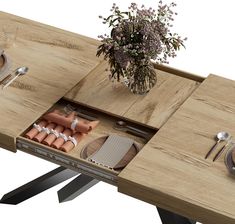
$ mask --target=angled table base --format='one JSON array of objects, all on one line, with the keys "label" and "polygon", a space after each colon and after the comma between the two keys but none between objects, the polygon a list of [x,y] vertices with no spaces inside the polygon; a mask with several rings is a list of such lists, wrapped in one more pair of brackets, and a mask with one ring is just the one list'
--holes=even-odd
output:
[{"label": "angled table base", "polygon": [[[69,169],[63,167],[59,167],[47,173],[24,185],[4,195],[0,201],[0,203],[5,204],[10,204],[15,205],[20,203],[44,191],[77,175],[78,173]],[[58,191],[59,202],[63,202],[72,200],[99,182],[99,181],[93,178],[83,174],[81,174],[64,187]]]},{"label": "angled table base", "polygon": [[[16,189],[4,195],[0,201],[0,203],[5,204],[10,204],[15,205],[20,203],[44,191],[77,175],[78,173],[69,169],[63,167],[59,167],[55,169]],[[84,174],[81,174],[57,192],[58,194],[59,202],[63,202],[72,200],[98,183],[100,181]],[[196,224],[196,221],[191,220],[182,216],[178,215],[163,209],[157,208],[160,217],[163,224]]]},{"label": "angled table base", "polygon": [[81,174],[73,180],[57,192],[58,193],[59,203],[64,202],[72,200],[81,194],[86,191],[99,182],[99,181],[89,176],[82,174]]},{"label": "angled table base", "polygon": [[157,208],[158,212],[162,222],[162,224],[196,224],[196,221],[191,220],[187,218],[176,214],[166,210],[159,208]]},{"label": "angled table base", "polygon": [[44,191],[75,176],[79,174],[78,173],[69,169],[63,167],[59,167],[54,170],[53,170],[46,174],[41,176],[34,180],[4,195],[0,201],[0,203],[7,204],[11,204],[15,205],[20,203]]}]

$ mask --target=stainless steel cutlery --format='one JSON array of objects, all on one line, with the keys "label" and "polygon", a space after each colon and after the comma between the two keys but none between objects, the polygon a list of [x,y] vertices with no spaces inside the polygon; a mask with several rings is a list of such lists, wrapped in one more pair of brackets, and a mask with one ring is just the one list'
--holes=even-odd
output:
[{"label": "stainless steel cutlery", "polygon": [[116,122],[113,127],[115,130],[124,131],[139,137],[146,139],[148,141],[151,137],[150,133],[144,131],[131,125],[127,124],[127,122],[120,120]]},{"label": "stainless steel cutlery", "polygon": [[209,156],[210,156],[212,152],[216,150],[220,142],[225,141],[227,142],[219,149],[219,150],[215,155],[213,158],[213,162],[214,162],[222,155],[226,148],[227,149],[229,147],[232,142],[233,137],[227,132],[222,131],[222,132],[217,133],[216,138],[216,142],[212,147],[207,153],[205,157],[206,160]]},{"label": "stainless steel cutlery", "polygon": [[[12,74],[10,74],[6,77],[10,77],[9,78],[3,82],[3,86],[2,89],[4,89],[10,85],[18,76],[22,76],[26,74],[28,71],[29,70],[28,67],[20,67],[16,69],[13,73],[14,74],[12,79],[11,76],[12,78]],[[6,81],[6,83],[4,82]]]}]

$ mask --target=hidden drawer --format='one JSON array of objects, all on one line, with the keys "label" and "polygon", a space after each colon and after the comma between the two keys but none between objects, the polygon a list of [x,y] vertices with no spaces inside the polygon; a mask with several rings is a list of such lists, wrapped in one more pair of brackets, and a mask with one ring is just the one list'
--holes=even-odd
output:
[{"label": "hidden drawer", "polygon": [[[53,111],[61,111],[68,114],[72,111],[76,113],[76,118],[89,122],[99,121],[98,125],[87,134],[85,134],[74,148],[68,152],[60,150],[25,137],[34,126],[33,125],[37,124],[43,119],[41,118],[35,121],[35,123],[30,125],[17,139],[16,143],[17,149],[60,165],[77,171],[109,183],[115,185],[117,181],[117,177],[120,172],[152,137],[158,130],[146,126],[142,126],[131,121],[123,119],[122,117],[115,116],[81,105],[69,102],[65,100],[60,100],[51,108],[44,115],[51,113]],[[110,136],[114,138],[113,143],[111,142],[106,150],[112,154],[116,144],[119,144],[118,140],[128,139],[134,142],[133,144],[121,160],[117,164],[115,167],[106,166],[106,162],[103,164],[98,163],[89,158],[103,147],[108,140],[106,139],[112,139]]]}]

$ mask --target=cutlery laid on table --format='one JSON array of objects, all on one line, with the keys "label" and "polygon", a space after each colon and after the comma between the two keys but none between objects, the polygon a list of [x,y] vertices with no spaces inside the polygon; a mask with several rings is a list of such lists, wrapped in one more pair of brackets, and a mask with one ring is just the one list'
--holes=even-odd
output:
[{"label": "cutlery laid on table", "polygon": [[208,152],[205,157],[205,159],[207,159],[213,151],[217,148],[218,144],[222,141],[226,141],[230,138],[230,134],[226,132],[222,131],[222,132],[217,133],[216,137],[217,141],[216,142]]},{"label": "cutlery laid on table", "polygon": [[9,74],[5,79],[3,83],[0,84],[4,84],[3,85],[2,89],[4,89],[10,85],[18,76],[22,76],[26,74],[28,71],[29,70],[28,67],[20,67],[16,69],[13,73],[14,77],[13,75],[13,79],[12,77],[11,79],[12,75],[13,74]]},{"label": "cutlery laid on table", "polygon": [[232,142],[232,136],[230,136],[227,141],[227,142],[216,154],[213,159],[213,163],[214,162],[221,156],[224,151]]}]

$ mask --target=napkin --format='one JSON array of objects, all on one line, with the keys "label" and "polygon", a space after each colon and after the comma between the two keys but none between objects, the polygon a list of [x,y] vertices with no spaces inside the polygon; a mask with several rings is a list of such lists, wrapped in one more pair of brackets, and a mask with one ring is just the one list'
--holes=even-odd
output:
[{"label": "napkin", "polygon": [[44,144],[48,146],[50,146],[57,138],[60,132],[61,134],[64,130],[64,127],[62,125],[58,125],[53,129],[54,131],[54,133],[50,133],[42,142],[42,144]]},{"label": "napkin", "polygon": [[[67,128],[71,128],[72,125],[75,120],[75,113],[77,112],[72,112],[74,115],[74,117],[64,117],[63,115],[53,112],[51,112],[44,115],[43,118],[49,121],[53,122],[57,124],[59,124]],[[77,120],[76,124],[74,128],[74,132],[88,133],[88,132],[92,130],[92,126],[91,126],[89,121],[85,121],[85,120],[77,118]]]},{"label": "napkin", "polygon": [[[33,127],[30,131],[25,134],[25,137],[29,139],[33,139],[33,137],[35,137],[39,132],[39,130],[37,128]],[[41,128],[46,126],[48,122],[44,120],[40,121],[37,125],[39,125]]]},{"label": "napkin", "polygon": [[[71,141],[68,141],[64,143],[60,148],[60,150],[65,151],[63,152],[68,152],[72,150],[76,145],[73,145],[75,144]],[[76,132],[75,134],[70,137],[73,137],[76,141],[78,145],[79,143],[87,134],[85,133]],[[99,121],[93,121],[88,124],[92,127],[93,130],[99,123]]]},{"label": "napkin", "polygon": [[56,124],[54,123],[48,123],[50,124],[46,125],[45,130],[43,130],[35,136],[33,138],[34,141],[38,142],[42,142],[44,138],[48,135],[50,130],[54,128],[55,128]]}]

